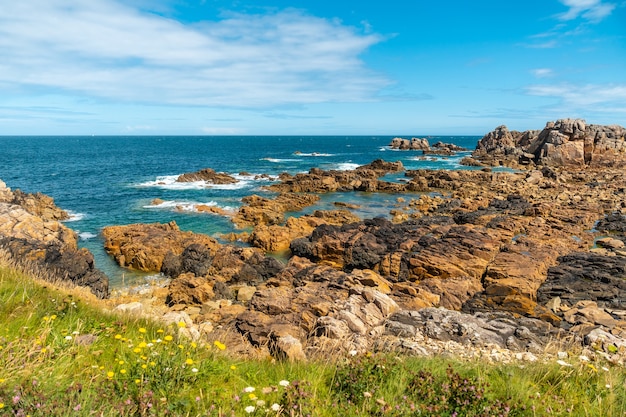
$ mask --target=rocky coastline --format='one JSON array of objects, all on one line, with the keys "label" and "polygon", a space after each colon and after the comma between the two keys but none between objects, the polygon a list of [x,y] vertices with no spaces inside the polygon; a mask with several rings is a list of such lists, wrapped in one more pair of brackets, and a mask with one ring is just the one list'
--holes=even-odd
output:
[{"label": "rocky coastline", "polygon": [[[513,132],[501,126],[481,139],[469,162],[483,169],[451,171],[407,170],[399,163],[378,160],[350,171],[326,171],[313,167],[307,174],[283,175],[268,188],[276,197],[249,196],[231,220],[242,229],[237,244],[224,244],[206,235],[180,231],[175,223],[108,227],[103,230],[106,249],[122,267],[159,272],[170,278],[166,286],[137,292],[116,291],[115,309],[188,324],[180,330],[190,337],[225,341],[241,354],[270,355],[277,359],[302,360],[329,352],[386,350],[420,355],[449,354],[498,360],[533,360],[551,350],[575,349],[587,356],[601,355],[623,366],[626,355],[626,225],[625,130],[618,126],[587,125],[584,121],[567,119],[548,123],[543,131]],[[0,234],[3,246],[18,258],[46,259],[55,257],[18,246],[15,242],[27,240],[55,246],[61,259],[77,252],[75,235],[58,221],[64,215],[51,204],[18,204],[16,194],[0,183]],[[315,204],[320,194],[353,191],[402,194],[389,218],[359,219],[346,207],[293,218],[285,215]],[[389,182],[379,179],[389,172],[404,173],[407,181]],[[41,230],[16,226],[19,215],[41,226]],[[213,178],[215,171],[207,169],[185,178],[196,181],[202,172]],[[516,170],[494,171],[490,166],[510,166]],[[108,296],[108,290],[93,290],[100,296]]]}]

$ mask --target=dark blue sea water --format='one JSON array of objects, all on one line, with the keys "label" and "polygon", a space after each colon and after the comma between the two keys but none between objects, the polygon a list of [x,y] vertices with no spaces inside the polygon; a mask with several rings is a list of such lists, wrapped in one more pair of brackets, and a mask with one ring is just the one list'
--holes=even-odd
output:
[{"label": "dark blue sea water", "polygon": [[[235,209],[241,205],[241,197],[255,193],[264,196],[263,186],[270,184],[271,180],[254,180],[255,175],[305,172],[314,167],[325,169],[351,169],[380,158],[390,161],[400,160],[409,169],[460,169],[458,162],[467,152],[448,158],[436,157],[423,160],[419,151],[392,151],[387,147],[393,136],[323,137],[280,136],[244,137],[115,137],[0,137],[0,178],[12,189],[19,188],[26,192],[40,192],[52,196],[58,206],[70,212],[73,219],[65,223],[80,235],[80,244],[94,252],[97,266],[109,275],[113,286],[143,277],[118,268],[102,249],[101,228],[110,225],[175,221],[182,229],[214,235],[235,231],[229,219],[221,216],[195,212],[195,204],[205,204]],[[306,213],[318,208],[330,208],[333,201],[342,201],[360,204],[362,208],[356,213],[363,217],[387,216],[397,196],[360,193],[324,195],[319,205],[302,212]],[[173,182],[179,174],[203,169],[210,168],[236,176],[241,181],[235,185],[219,186],[198,183],[182,184]],[[480,138],[473,136],[428,137],[431,145],[440,140],[473,149]],[[155,198],[165,201],[156,206],[151,203]]]}]

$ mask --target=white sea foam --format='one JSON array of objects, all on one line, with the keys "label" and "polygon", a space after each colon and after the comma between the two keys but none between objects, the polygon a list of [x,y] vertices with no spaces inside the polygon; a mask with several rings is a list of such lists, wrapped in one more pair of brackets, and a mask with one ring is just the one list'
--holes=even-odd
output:
[{"label": "white sea foam", "polygon": [[97,237],[97,235],[93,233],[89,232],[81,232],[77,234],[81,240],[88,240]]},{"label": "white sea foam", "polygon": [[262,158],[262,160],[263,160],[275,163],[290,162],[299,162],[300,160],[301,159],[289,158]]},{"label": "white sea foam", "polygon": [[[237,179],[238,183],[224,184],[216,184],[204,181],[182,182],[177,182],[179,175],[172,175],[170,176],[159,176],[153,181],[147,181],[136,185],[139,187],[154,187],[172,190],[189,190],[206,189],[229,190],[235,190],[247,188],[251,186],[250,182],[256,179],[254,175],[234,175],[233,178]],[[260,178],[260,180],[268,180],[266,179]]]},{"label": "white sea foam", "polygon": [[353,163],[339,163],[332,169],[335,169],[341,171],[346,171],[353,170],[360,166],[359,164]]},{"label": "white sea foam", "polygon": [[66,211],[69,216],[69,218],[63,221],[66,222],[71,222],[83,220],[85,218],[86,214],[82,213],[77,213],[70,210],[66,210]]},{"label": "white sea foam", "polygon": [[294,153],[295,155],[307,157],[326,157],[335,156],[335,154],[325,153],[314,152],[310,153],[303,153],[297,152],[299,153]]},{"label": "white sea foam", "polygon": [[170,211],[187,212],[199,212],[198,207],[202,206],[215,207],[219,208],[226,211],[234,211],[233,207],[227,206],[219,206],[217,202],[212,201],[206,202],[183,201],[171,200],[169,201],[164,201],[158,204],[144,205],[143,208],[148,209],[166,210]]}]

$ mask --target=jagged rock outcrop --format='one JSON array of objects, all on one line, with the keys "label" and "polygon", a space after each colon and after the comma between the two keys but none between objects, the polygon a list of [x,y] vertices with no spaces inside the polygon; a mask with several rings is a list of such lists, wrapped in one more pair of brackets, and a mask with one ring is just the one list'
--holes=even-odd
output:
[{"label": "jagged rock outcrop", "polygon": [[190,245],[195,243],[205,246],[212,255],[216,252],[219,245],[216,240],[206,235],[181,231],[174,221],[166,224],[135,224],[123,226],[113,226],[105,227],[102,231],[105,249],[116,261],[120,266],[143,271],[153,271],[157,272],[161,270],[164,259],[169,252],[179,254]]},{"label": "jagged rock outcrop", "polygon": [[307,194],[298,194],[291,192],[284,192],[273,198],[267,198],[256,195],[247,196],[242,199],[243,204],[232,219],[233,223],[240,228],[259,225],[276,225],[284,223],[284,219],[285,212],[292,212],[299,211],[303,208],[312,205],[319,200],[319,196]]},{"label": "jagged rock outcrop", "polygon": [[408,150],[426,150],[430,149],[430,145],[428,139],[424,138],[416,138],[406,139],[397,137],[392,139],[391,144],[390,142],[389,147],[393,149]]},{"label": "jagged rock outcrop", "polygon": [[198,171],[197,172],[181,174],[176,180],[178,182],[193,182],[202,181],[213,184],[231,184],[239,182],[238,180],[231,176],[227,174],[223,173],[219,173],[214,170],[210,168],[206,168]]},{"label": "jagged rock outcrop", "polygon": [[344,192],[351,191],[380,192],[403,192],[411,189],[409,185],[388,182],[377,179],[391,172],[399,172],[405,169],[400,162],[388,162],[381,160],[376,160],[371,163],[349,171],[341,171],[333,170],[327,171],[317,168],[311,169],[308,173],[298,174],[294,176],[287,175],[281,176],[281,182],[268,187],[269,190],[278,192],[309,193]]},{"label": "jagged rock outcrop", "polygon": [[98,298],[107,298],[109,294],[108,278],[95,267],[93,256],[87,249],[78,249],[76,233],[58,221],[69,218],[66,212],[56,206],[52,198],[39,193],[35,194],[24,193],[19,190],[12,191],[0,180],[0,247],[21,267],[32,267],[43,269],[42,278],[67,282],[80,286],[88,287]]},{"label": "jagged rock outcrop", "polygon": [[317,210],[311,215],[306,215],[297,218],[293,217],[288,218],[284,226],[278,225],[266,225],[262,224],[255,227],[248,240],[250,244],[267,252],[280,252],[288,250],[291,242],[295,239],[307,236],[317,227],[326,224],[340,225],[342,224],[359,222],[360,218],[346,210],[323,211]]},{"label": "jagged rock outcrop", "polygon": [[482,162],[492,165],[501,165],[516,166],[532,164],[550,166],[579,167],[622,167],[626,165],[626,129],[617,125],[606,126],[589,124],[580,119],[562,119],[555,122],[548,122],[543,130],[533,130],[522,132],[510,131],[504,126],[500,126],[483,137],[479,142],[472,156]]}]

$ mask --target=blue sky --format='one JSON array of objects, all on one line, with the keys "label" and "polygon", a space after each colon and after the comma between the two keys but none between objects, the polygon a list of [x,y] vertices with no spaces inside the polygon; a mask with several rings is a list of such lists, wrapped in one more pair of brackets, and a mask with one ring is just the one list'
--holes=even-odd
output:
[{"label": "blue sky", "polygon": [[417,0],[358,1],[246,0],[73,0],[0,0],[0,135],[335,135],[481,135],[501,124],[519,130],[542,128],[546,121],[569,117],[585,118],[589,123],[626,125],[626,0],[425,1]]}]

